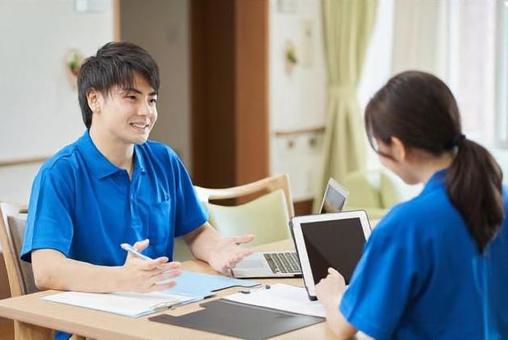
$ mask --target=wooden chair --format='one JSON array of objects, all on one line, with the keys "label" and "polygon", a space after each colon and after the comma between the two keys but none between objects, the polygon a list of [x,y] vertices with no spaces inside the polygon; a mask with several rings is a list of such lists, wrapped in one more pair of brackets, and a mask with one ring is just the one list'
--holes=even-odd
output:
[{"label": "wooden chair", "polygon": [[[0,243],[3,254],[7,272],[11,295],[13,297],[31,293],[38,291],[34,279],[31,264],[20,259],[20,253],[23,242],[24,232],[27,213],[26,207],[2,202],[0,202]],[[14,334],[16,340],[21,340],[30,339],[33,334],[23,334],[19,326],[19,322],[15,321],[14,326]],[[40,332],[49,332],[46,334],[38,334],[38,336],[53,337],[53,331],[44,329]],[[70,340],[85,340],[84,337],[73,335]]]},{"label": "wooden chair", "polygon": [[[225,236],[239,235],[253,233],[256,237],[250,245],[254,246],[286,239],[290,237],[288,222],[290,218],[294,216],[294,211],[288,176],[285,174],[266,178],[247,184],[235,187],[220,189],[212,189],[195,186],[196,193],[208,211],[210,224],[218,230]],[[182,239],[176,239],[174,256],[175,260],[183,261],[193,258]],[[219,205],[217,201],[234,200],[235,205]]]},{"label": "wooden chair", "polygon": [[[15,205],[1,202],[0,205],[0,243],[4,258],[11,295],[13,297],[19,296],[37,291],[34,280],[31,265],[21,260],[19,257],[23,239],[26,215],[21,213],[22,207]],[[19,326],[19,322],[14,321],[14,330],[15,340],[31,338],[29,334],[22,334]],[[46,336],[53,336],[50,330]]]},{"label": "wooden chair", "polygon": [[23,240],[26,219],[26,215],[21,213],[22,207],[15,205],[1,202],[0,205],[0,244],[3,252],[10,288],[11,296],[14,297],[38,291],[37,290],[32,273],[31,264],[23,261],[19,258]]}]

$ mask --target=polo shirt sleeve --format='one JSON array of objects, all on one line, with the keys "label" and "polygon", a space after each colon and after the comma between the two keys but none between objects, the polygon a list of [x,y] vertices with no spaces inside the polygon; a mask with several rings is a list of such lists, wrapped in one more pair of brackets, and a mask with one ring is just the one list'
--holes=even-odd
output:
[{"label": "polo shirt sleeve", "polygon": [[70,167],[61,160],[49,167],[45,166],[40,170],[33,183],[28,212],[28,216],[25,229],[24,241],[21,252],[21,258],[26,261],[31,262],[31,252],[38,249],[54,249],[68,256],[73,234],[73,225],[71,214],[74,194],[72,177]]},{"label": "polo shirt sleeve", "polygon": [[170,155],[175,175],[175,194],[176,200],[175,223],[175,235],[176,237],[184,235],[194,230],[204,224],[208,220],[208,216],[198,198],[196,194],[190,177],[182,162],[174,152],[171,152]]},{"label": "polo shirt sleeve", "polygon": [[356,328],[375,338],[389,338],[407,307],[412,296],[418,289],[420,280],[415,268],[423,269],[416,254],[415,245],[413,237],[400,232],[404,228],[391,228],[390,224],[381,222],[374,230],[366,246],[364,253],[355,270],[349,286],[344,293],[339,309],[346,320]]}]

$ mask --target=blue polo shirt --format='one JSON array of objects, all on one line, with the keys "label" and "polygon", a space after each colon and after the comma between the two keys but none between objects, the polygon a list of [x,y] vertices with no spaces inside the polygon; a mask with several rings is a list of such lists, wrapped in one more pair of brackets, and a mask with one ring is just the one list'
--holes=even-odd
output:
[{"label": "blue polo shirt", "polygon": [[[477,260],[475,267],[479,285],[483,300],[484,310],[484,316],[486,325],[485,334],[485,339],[508,339],[508,228],[506,218],[504,225],[485,250],[484,255]],[[504,193],[505,215],[508,210],[508,194],[505,189]]]},{"label": "blue polo shirt", "polygon": [[476,245],[461,216],[451,203],[446,190],[444,179],[447,170],[436,172],[429,180],[420,195],[413,199],[394,207],[376,227],[369,238],[362,257],[344,294],[339,308],[343,316],[356,328],[377,339],[483,339],[484,326],[481,295],[475,278],[474,263],[480,256]]},{"label": "blue polo shirt", "polygon": [[150,141],[134,147],[134,166],[131,180],[126,171],[117,167],[105,158],[95,146],[87,131],[74,143],[64,148],[42,166],[34,181],[29,206],[29,212],[21,255],[23,260],[31,261],[31,251],[38,249],[53,249],[63,253],[66,257],[98,265],[117,266],[125,262],[126,252],[119,247],[121,243],[132,243],[148,238],[151,244],[143,253],[151,257],[167,256],[172,259],[174,238],[189,233],[207,221],[207,216],[196,196],[189,175],[174,151],[164,144]]}]

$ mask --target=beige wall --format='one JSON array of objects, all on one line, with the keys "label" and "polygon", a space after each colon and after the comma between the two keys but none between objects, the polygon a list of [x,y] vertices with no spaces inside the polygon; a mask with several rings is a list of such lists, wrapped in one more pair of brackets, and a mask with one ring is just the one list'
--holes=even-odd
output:
[{"label": "beige wall", "polygon": [[148,50],[156,60],[160,68],[161,86],[159,93],[158,108],[159,116],[158,121],[152,133],[151,138],[161,141],[173,147],[180,155],[187,166],[191,169],[190,124],[189,63],[190,59],[189,48],[189,0],[152,0],[148,1],[128,0],[122,0],[120,4],[120,39],[138,44]]}]

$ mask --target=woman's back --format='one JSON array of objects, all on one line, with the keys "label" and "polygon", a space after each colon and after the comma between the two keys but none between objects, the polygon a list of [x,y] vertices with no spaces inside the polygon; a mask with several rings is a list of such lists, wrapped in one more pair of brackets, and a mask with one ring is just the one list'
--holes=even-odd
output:
[{"label": "woman's back", "polygon": [[[485,314],[486,326],[485,339],[508,339],[508,219],[505,214],[505,219],[503,224],[497,235],[485,250],[485,254],[478,260],[476,274],[482,296],[483,305]],[[503,193],[505,212],[508,211],[508,189],[505,187]]]},{"label": "woman's back", "polygon": [[[398,205],[384,218],[374,230],[350,285],[342,300],[341,310],[346,318],[354,325],[368,334],[380,338],[481,338],[483,334],[483,327],[480,295],[475,284],[473,263],[480,254],[461,216],[451,203],[446,192],[444,181],[445,171],[440,171],[429,180],[421,194],[411,201]],[[353,313],[356,309],[364,311],[363,315]]]}]

